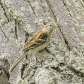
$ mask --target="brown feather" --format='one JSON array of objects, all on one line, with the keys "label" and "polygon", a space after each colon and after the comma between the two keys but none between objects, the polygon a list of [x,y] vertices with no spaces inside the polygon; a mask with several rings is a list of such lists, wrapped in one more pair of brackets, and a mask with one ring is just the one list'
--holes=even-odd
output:
[{"label": "brown feather", "polygon": [[24,46],[23,51],[28,50],[32,48],[34,48],[40,45],[41,44],[45,43],[49,35],[48,34],[43,32],[43,30],[38,31],[35,35],[34,35],[26,42]]}]

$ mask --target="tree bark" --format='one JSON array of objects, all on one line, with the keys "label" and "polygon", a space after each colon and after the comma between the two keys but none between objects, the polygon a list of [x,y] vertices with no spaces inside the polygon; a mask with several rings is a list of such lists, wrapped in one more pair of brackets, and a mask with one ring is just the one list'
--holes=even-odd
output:
[{"label": "tree bark", "polygon": [[[84,82],[84,38],[84,0],[0,0],[0,45],[0,66],[2,66],[0,72],[5,72],[2,74],[5,74],[4,76],[2,75],[0,77],[6,81],[10,81],[7,84],[10,82],[10,84],[65,84],[76,83],[83,84]],[[56,23],[58,27],[57,28],[53,35],[52,41],[51,42],[46,48],[39,52],[46,56],[52,59],[45,59],[41,57],[37,54],[35,53],[31,53],[31,54],[26,56],[17,66],[12,72],[11,74],[8,73],[9,66],[11,66],[16,59],[22,54],[22,48],[24,44],[29,38],[43,27],[47,22],[52,22]],[[0,80],[0,83],[5,84],[4,80]],[[3,61],[1,60],[5,60],[5,62]],[[9,74],[10,75],[10,79],[9,76]]]}]

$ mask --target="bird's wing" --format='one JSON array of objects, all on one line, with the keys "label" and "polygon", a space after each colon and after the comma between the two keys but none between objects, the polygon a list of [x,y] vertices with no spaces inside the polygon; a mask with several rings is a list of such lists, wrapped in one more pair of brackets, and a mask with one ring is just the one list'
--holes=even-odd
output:
[{"label": "bird's wing", "polygon": [[46,33],[45,33],[41,30],[39,31],[26,42],[24,46],[23,51],[33,48],[34,48],[46,42],[47,39],[49,35]]}]

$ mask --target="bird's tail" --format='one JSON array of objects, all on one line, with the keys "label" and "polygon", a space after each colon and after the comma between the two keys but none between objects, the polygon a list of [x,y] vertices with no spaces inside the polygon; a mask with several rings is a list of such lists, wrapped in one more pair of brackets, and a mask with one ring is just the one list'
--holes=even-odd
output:
[{"label": "bird's tail", "polygon": [[12,71],[21,60],[29,53],[27,52],[25,52],[20,56],[19,57],[12,65],[9,69],[9,73],[12,72]]}]

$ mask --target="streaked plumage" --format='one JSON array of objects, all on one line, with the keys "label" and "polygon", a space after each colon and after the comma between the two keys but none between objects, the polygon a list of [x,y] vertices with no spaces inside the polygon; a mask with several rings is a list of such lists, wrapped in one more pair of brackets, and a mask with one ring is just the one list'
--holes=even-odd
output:
[{"label": "streaked plumage", "polygon": [[43,32],[43,30],[38,31],[33,37],[32,37],[26,42],[24,46],[23,51],[30,49],[32,49],[39,46],[40,45],[46,42],[47,38],[48,38],[49,34]]},{"label": "streaked plumage", "polygon": [[44,56],[39,53],[38,52],[47,46],[51,40],[53,32],[55,28],[56,27],[58,27],[52,22],[47,23],[44,27],[44,28],[39,31],[28,40],[25,44],[23,49],[24,53],[15,61],[11,67],[10,66],[9,72],[11,72],[14,68],[22,59],[24,57],[30,52],[35,52],[42,56],[42,57],[46,58],[48,58]]}]

